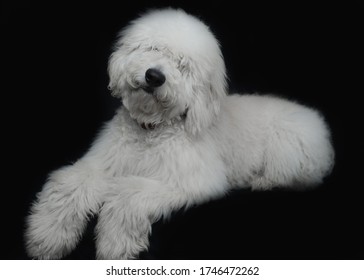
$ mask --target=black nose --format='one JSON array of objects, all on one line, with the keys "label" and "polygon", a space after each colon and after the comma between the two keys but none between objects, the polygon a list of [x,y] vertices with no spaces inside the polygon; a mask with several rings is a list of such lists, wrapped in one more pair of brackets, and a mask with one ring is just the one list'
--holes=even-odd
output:
[{"label": "black nose", "polygon": [[166,78],[163,73],[159,70],[154,68],[150,68],[146,71],[145,75],[145,79],[149,87],[160,87],[165,82]]}]

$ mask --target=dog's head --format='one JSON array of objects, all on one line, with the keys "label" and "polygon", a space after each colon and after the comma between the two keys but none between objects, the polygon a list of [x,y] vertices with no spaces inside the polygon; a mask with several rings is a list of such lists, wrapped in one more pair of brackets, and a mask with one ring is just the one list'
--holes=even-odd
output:
[{"label": "dog's head", "polygon": [[183,10],[167,9],[152,11],[135,20],[121,32],[109,61],[110,88],[114,96],[121,97],[124,105],[132,117],[143,127],[151,128],[162,123],[170,123],[176,121],[184,121],[187,132],[196,135],[211,125],[219,112],[221,99],[226,95],[226,78],[224,61],[217,41],[207,26],[196,18],[187,14]]}]

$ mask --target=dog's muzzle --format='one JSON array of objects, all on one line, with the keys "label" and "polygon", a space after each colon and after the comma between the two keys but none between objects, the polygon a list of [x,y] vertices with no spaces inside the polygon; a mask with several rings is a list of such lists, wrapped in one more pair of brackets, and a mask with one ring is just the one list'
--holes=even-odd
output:
[{"label": "dog's muzzle", "polygon": [[162,86],[165,83],[166,79],[165,75],[159,70],[155,68],[150,68],[146,71],[145,76],[145,80],[147,85],[143,88],[147,93],[153,93],[155,88]]}]

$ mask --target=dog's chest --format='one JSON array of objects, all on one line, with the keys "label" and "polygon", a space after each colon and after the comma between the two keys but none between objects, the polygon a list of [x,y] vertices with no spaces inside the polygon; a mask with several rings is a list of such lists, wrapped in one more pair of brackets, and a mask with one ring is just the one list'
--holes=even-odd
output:
[{"label": "dog's chest", "polygon": [[115,147],[112,147],[112,151],[104,165],[106,171],[110,176],[117,177],[121,177],[136,176],[161,179],[169,176],[184,168],[184,162],[188,160],[185,154],[190,154],[194,153],[193,148],[183,136],[177,133],[154,134],[149,132],[144,133],[129,135],[127,139],[121,139],[115,142]]}]

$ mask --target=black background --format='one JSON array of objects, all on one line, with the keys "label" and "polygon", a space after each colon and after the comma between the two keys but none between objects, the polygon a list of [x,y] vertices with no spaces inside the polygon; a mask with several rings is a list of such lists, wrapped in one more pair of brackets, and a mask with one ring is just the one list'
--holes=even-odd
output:
[{"label": "black background", "polygon": [[[2,36],[1,112],[3,126],[1,130],[2,190],[1,259],[27,259],[23,243],[24,219],[35,196],[44,183],[49,172],[78,159],[88,148],[102,124],[111,118],[120,101],[111,98],[107,88],[107,61],[116,33],[132,19],[148,8],[169,6],[180,7],[204,20],[212,29],[221,43],[228,71],[230,91],[273,93],[319,109],[325,116],[332,130],[333,142],[336,152],[336,164],[333,172],[319,188],[304,192],[290,192],[279,190],[268,192],[237,191],[222,199],[182,212],[175,213],[168,222],[159,222],[153,226],[150,250],[142,254],[140,258],[165,259],[364,259],[363,231],[363,120],[362,116],[363,74],[363,5],[359,1],[213,1],[163,1],[91,1],[87,3],[67,4],[63,1],[50,1],[46,4],[33,1],[10,1],[3,3],[1,19]],[[91,223],[79,246],[68,258],[73,259],[91,259],[95,257],[93,228],[96,222],[96,217]]]}]

